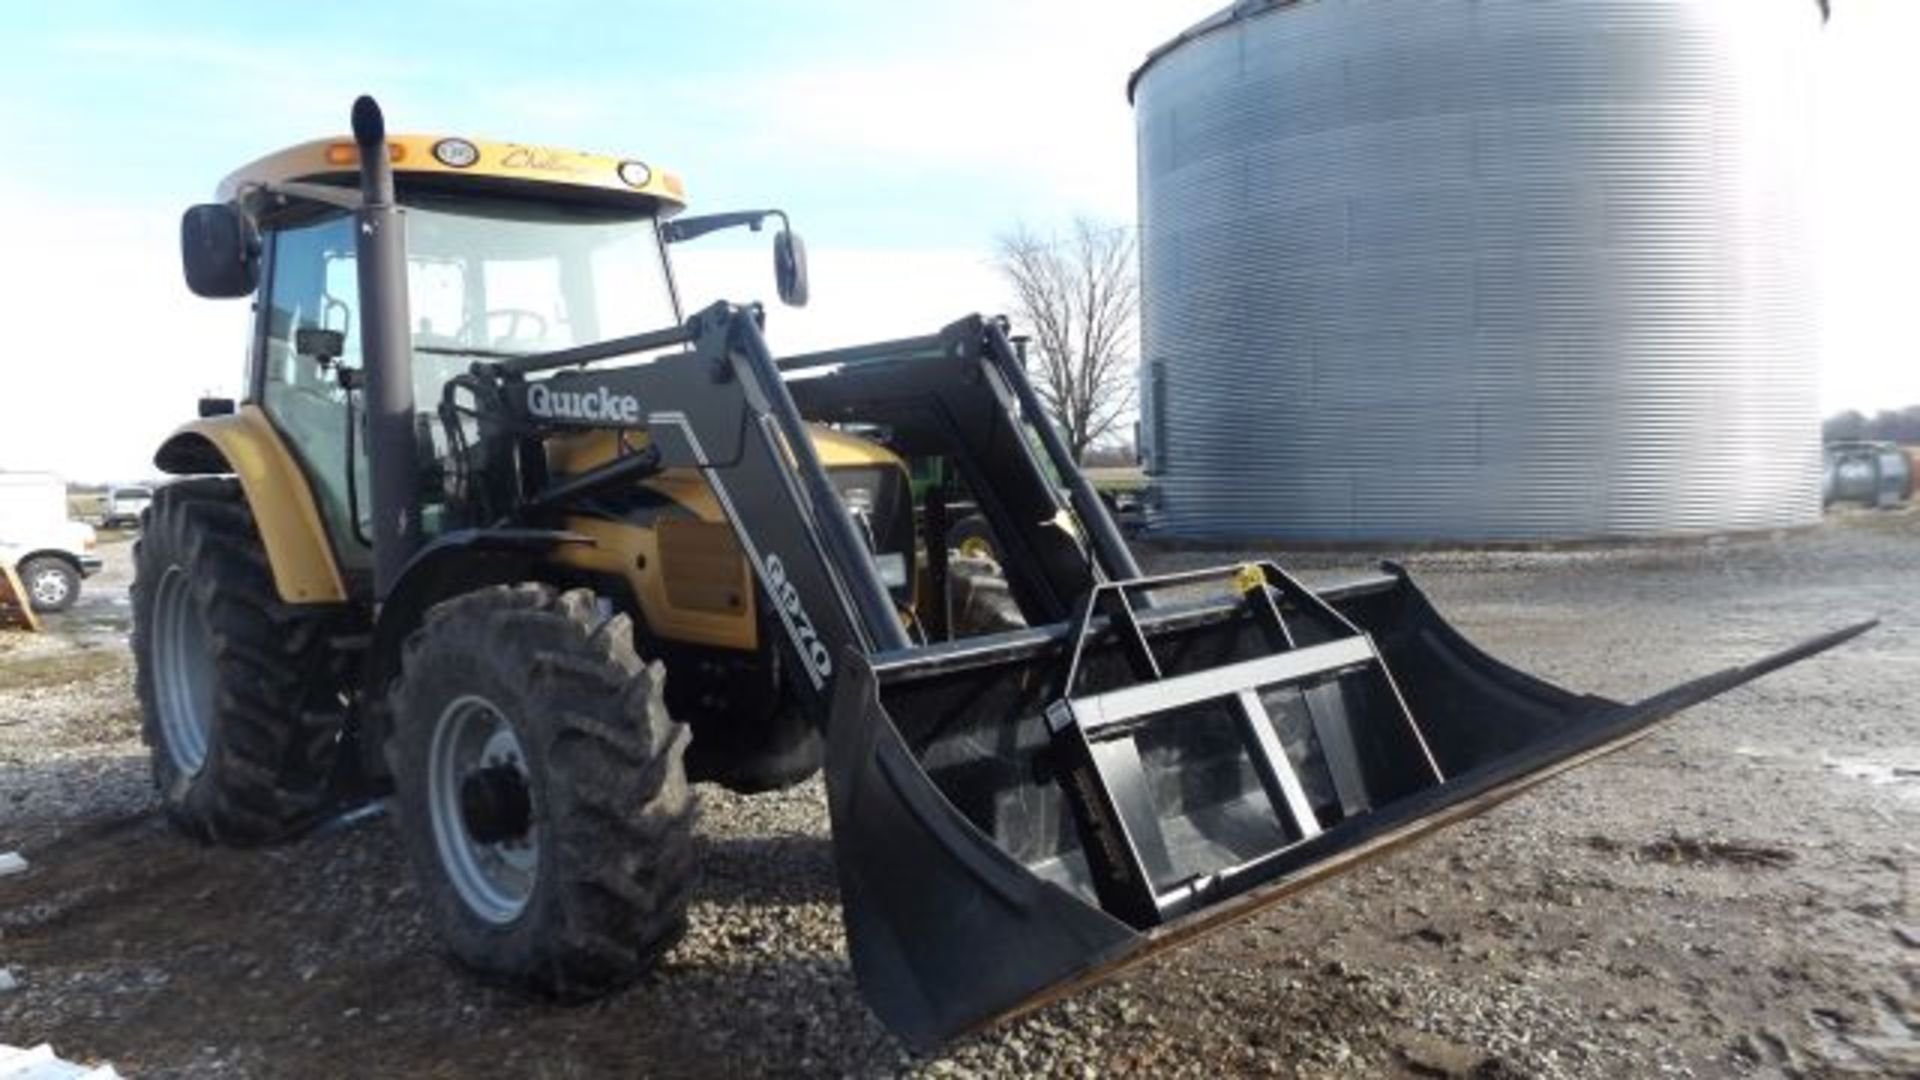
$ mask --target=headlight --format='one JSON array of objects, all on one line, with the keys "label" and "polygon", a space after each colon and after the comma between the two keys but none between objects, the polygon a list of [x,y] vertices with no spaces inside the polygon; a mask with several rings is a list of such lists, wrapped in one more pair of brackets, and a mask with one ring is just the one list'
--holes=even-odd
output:
[{"label": "headlight", "polygon": [[474,144],[464,139],[456,138],[446,138],[435,143],[431,149],[432,156],[442,164],[452,168],[467,168],[475,164],[479,158],[479,150]]},{"label": "headlight", "polygon": [[636,161],[624,161],[616,169],[619,178],[630,187],[637,188],[645,188],[652,179],[651,169],[643,163]]}]

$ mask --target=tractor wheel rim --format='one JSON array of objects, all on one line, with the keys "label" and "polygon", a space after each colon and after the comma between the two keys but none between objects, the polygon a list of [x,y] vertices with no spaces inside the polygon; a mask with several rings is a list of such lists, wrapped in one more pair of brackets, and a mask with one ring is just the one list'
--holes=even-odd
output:
[{"label": "tractor wheel rim", "polygon": [[462,800],[476,774],[488,769],[515,777],[530,795],[533,786],[522,743],[501,709],[479,695],[464,695],[451,702],[439,715],[430,741],[427,768],[429,814],[438,857],[446,878],[464,905],[477,917],[496,925],[508,924],[524,913],[537,883],[540,835],[537,811],[527,813],[524,829],[503,840],[491,841],[476,836],[471,806]]},{"label": "tractor wheel rim", "polygon": [[175,565],[164,573],[155,592],[153,617],[156,705],[167,752],[179,772],[188,775],[198,774],[207,758],[213,695],[212,660],[204,621],[192,602],[190,581],[185,571]]},{"label": "tractor wheel rim", "polygon": [[29,590],[34,601],[39,605],[45,607],[57,606],[67,599],[70,587],[66,575],[56,568],[44,568],[35,573],[29,585]]}]

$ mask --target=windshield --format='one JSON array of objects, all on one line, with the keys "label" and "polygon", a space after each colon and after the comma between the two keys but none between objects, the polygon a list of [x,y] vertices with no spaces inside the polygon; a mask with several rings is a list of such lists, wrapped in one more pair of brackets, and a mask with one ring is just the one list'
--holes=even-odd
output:
[{"label": "windshield", "polygon": [[[404,193],[415,426],[431,440],[434,459],[450,452],[437,412],[448,379],[467,370],[475,357],[546,352],[662,328],[678,321],[663,250],[654,217],[627,209]],[[364,452],[348,453],[347,394],[331,361],[298,351],[300,329],[338,330],[341,368],[362,368],[360,307],[353,217],[331,213],[274,228],[262,341],[260,399],[298,452],[321,505],[342,563],[358,568],[366,565],[367,476]],[[423,509],[422,529],[431,536],[442,527],[442,507],[431,498]],[[353,442],[364,446],[364,428],[355,428]]]},{"label": "windshield", "polygon": [[[537,354],[671,326],[678,321],[654,218],[622,210],[505,200],[416,196],[408,200],[406,219],[410,314],[415,352],[453,356]],[[342,299],[357,296],[356,265],[349,249],[328,260],[325,294]],[[348,334],[345,361],[358,364],[357,334]]]}]

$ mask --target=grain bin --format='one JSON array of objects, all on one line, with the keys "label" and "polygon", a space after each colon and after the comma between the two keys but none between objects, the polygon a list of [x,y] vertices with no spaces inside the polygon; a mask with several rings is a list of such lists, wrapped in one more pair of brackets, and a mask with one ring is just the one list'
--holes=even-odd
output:
[{"label": "grain bin", "polygon": [[1775,527],[1818,521],[1821,483],[1811,185],[1811,79],[1824,8],[1813,0],[1249,0],[1210,17],[1151,54],[1129,83],[1137,120],[1143,298],[1142,443],[1158,489],[1153,525],[1171,535],[1373,541],[1551,539]]}]

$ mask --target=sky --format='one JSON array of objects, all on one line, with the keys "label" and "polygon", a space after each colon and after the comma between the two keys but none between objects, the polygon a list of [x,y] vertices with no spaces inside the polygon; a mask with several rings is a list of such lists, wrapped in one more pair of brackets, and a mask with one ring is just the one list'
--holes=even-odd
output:
[{"label": "sky", "polygon": [[[1221,0],[1086,3],[1079,0],[815,0],[811,3],[575,0],[328,4],[301,9],[252,4],[0,0],[10,62],[0,69],[0,142],[11,154],[0,174],[0,309],[7,344],[0,374],[0,468],[49,468],[81,480],[146,476],[150,452],[206,392],[234,393],[245,362],[246,302],[196,300],[181,284],[177,251],[178,215],[235,166],[285,145],[345,130],[350,101],[364,91],[379,96],[392,128],[542,143],[634,156],[681,173],[696,211],[780,205],[808,239],[814,295],[808,309],[772,308],[768,335],[782,352],[927,332],[967,312],[1005,310],[1009,295],[991,263],[995,238],[1021,222],[1042,232],[1064,229],[1075,214],[1131,224],[1135,211],[1133,119],[1123,85],[1147,51],[1220,6]],[[1821,133],[1826,295],[1822,411],[1920,403],[1913,252],[1920,249],[1920,166],[1911,107],[1920,103],[1920,0],[1839,0],[1825,36]],[[684,292],[695,299],[768,297],[772,278],[764,239],[715,237],[676,251]]]}]

